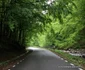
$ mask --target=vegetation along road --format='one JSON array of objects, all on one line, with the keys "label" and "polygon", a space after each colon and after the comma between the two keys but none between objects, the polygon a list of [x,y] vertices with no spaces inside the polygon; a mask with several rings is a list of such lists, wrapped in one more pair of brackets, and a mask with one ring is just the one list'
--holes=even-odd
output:
[{"label": "vegetation along road", "polygon": [[[12,68],[11,66],[11,70],[78,70],[82,68],[85,69],[85,0],[0,0],[0,70],[10,70],[10,69],[6,69],[9,68],[13,63],[13,67]],[[40,47],[38,48],[29,48],[34,51],[28,55],[26,49],[30,46],[35,46]],[[45,49],[38,49],[41,48],[48,48],[54,52],[56,53],[56,55],[53,53]],[[64,59],[66,58],[66,60],[63,60],[63,59],[58,56],[63,56]],[[22,54],[25,54],[26,52],[26,56],[24,55],[24,56],[20,57]],[[18,64],[17,61],[20,60],[20,61]],[[65,53],[65,52],[69,52],[70,53]],[[64,52],[61,51],[64,50]],[[18,59],[15,58],[19,57],[18,58]],[[17,65],[15,64],[16,62],[17,64]],[[72,63],[74,64],[69,64]],[[23,57],[25,56],[25,58]],[[79,68],[80,66],[81,68]],[[24,60],[21,60],[22,59]]]},{"label": "vegetation along road", "polygon": [[29,49],[34,51],[29,55],[28,55],[21,61],[19,62],[21,63],[18,63],[15,65],[10,69],[8,70],[81,70],[79,67],[75,66],[62,58],[48,50],[44,49],[36,48],[30,48]]}]

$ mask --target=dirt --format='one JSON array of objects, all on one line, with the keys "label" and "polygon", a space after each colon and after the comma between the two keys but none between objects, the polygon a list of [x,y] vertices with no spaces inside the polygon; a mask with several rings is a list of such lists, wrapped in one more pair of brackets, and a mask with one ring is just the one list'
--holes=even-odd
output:
[{"label": "dirt", "polygon": [[85,70],[85,64],[81,66],[83,67],[84,70]]},{"label": "dirt", "polygon": [[[2,55],[0,56],[0,63],[5,62],[5,63],[4,63],[0,65],[0,70],[7,70],[10,68],[25,57],[27,53],[26,52],[25,53],[18,53],[18,54],[17,53],[10,52],[11,54],[7,53],[6,55]],[[9,60],[9,62],[6,62],[7,60]],[[16,59],[16,57],[19,57]],[[8,54],[8,55],[7,54]],[[14,58],[15,58],[15,59]]]}]

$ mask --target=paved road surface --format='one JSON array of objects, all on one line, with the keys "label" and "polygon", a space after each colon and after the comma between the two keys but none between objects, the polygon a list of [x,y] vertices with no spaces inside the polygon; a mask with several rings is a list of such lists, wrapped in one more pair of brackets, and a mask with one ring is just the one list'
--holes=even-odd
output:
[{"label": "paved road surface", "polygon": [[34,51],[33,52],[26,56],[23,61],[20,61],[20,63],[18,63],[15,65],[10,69],[8,70],[81,70],[83,69],[79,69],[76,65],[75,67],[74,65],[69,63],[65,60],[64,60],[57,55],[48,50],[36,48],[28,48]]}]

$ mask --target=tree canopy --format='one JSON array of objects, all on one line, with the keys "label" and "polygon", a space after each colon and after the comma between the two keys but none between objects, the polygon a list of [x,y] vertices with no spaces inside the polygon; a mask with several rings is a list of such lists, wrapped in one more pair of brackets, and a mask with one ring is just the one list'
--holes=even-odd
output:
[{"label": "tree canopy", "polygon": [[24,46],[29,45],[46,46],[51,46],[49,45],[55,44],[56,47],[60,48],[64,48],[66,49],[73,46],[74,45],[79,43],[77,42],[82,42],[81,44],[81,46],[84,41],[85,36],[84,35],[84,22],[85,24],[84,17],[84,9],[85,11],[84,4],[84,0],[79,1],[77,0],[76,1],[72,0],[39,0],[0,0],[0,40],[3,41],[3,39],[8,40],[10,42],[15,42],[19,43],[19,44]]}]

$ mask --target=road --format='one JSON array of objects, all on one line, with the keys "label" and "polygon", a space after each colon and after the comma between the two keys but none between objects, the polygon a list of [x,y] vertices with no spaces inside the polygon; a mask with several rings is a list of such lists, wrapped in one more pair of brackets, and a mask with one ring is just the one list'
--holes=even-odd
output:
[{"label": "road", "polygon": [[44,49],[36,48],[30,48],[28,49],[33,50],[33,52],[29,54],[21,61],[15,65],[10,69],[7,70],[83,70],[78,68],[80,67],[75,66],[62,58],[48,50]]}]

